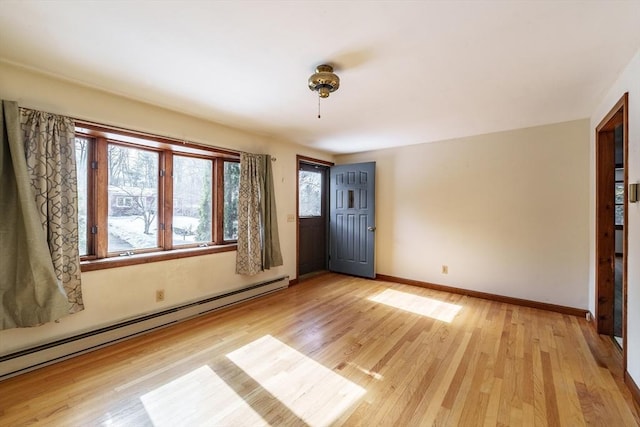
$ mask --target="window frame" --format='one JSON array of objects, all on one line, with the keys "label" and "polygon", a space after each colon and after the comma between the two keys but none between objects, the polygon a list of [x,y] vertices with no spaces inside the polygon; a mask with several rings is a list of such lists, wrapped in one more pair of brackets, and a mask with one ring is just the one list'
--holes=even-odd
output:
[{"label": "window frame", "polygon": [[94,197],[95,175],[92,171],[92,166],[95,160],[95,143],[92,138],[81,135],[75,134],[74,143],[74,150],[75,148],[75,138],[87,139],[87,144],[86,148],[87,152],[86,165],[87,169],[86,184],[87,189],[86,200],[87,205],[86,210],[87,217],[85,235],[86,233],[86,254],[80,253],[81,260],[86,258],[90,258],[91,254],[95,253],[95,246],[93,234],[91,232],[91,226],[89,220],[95,216],[95,205]]},{"label": "window frame", "polygon": [[[239,162],[239,153],[216,148],[139,132],[114,128],[86,122],[76,121],[75,136],[89,140],[87,155],[87,250],[88,254],[81,256],[81,271],[89,271],[189,257],[237,250],[237,240],[223,240],[224,161]],[[108,252],[108,211],[109,207],[108,186],[108,150],[109,144],[158,152],[158,208],[157,217],[158,225],[157,238],[158,246],[154,248],[136,249],[125,253]],[[212,240],[204,244],[200,242],[183,245],[173,245],[172,223],[173,213],[173,155],[206,159],[212,161]]]}]

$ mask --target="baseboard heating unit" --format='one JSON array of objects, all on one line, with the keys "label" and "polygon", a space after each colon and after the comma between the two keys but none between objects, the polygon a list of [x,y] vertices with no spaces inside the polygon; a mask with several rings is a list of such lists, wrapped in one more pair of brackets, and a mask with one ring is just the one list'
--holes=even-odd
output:
[{"label": "baseboard heating unit", "polygon": [[244,288],[177,306],[131,319],[31,348],[0,356],[0,381],[74,356],[78,355],[182,321],[196,317],[220,308],[261,296],[288,287],[289,283],[289,276],[283,276],[274,279],[254,284]]}]

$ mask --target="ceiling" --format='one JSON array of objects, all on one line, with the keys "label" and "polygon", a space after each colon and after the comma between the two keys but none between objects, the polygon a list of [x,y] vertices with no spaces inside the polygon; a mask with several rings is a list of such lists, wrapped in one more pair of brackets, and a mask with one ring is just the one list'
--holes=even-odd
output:
[{"label": "ceiling", "polygon": [[[589,117],[598,102],[640,47],[640,1],[252,1],[1,1],[0,8],[0,59],[83,84],[223,124],[284,139],[334,153],[345,153],[435,141]],[[341,88],[321,103],[322,119],[317,118],[318,96],[307,88],[307,80],[317,64],[332,63],[341,79]]]}]

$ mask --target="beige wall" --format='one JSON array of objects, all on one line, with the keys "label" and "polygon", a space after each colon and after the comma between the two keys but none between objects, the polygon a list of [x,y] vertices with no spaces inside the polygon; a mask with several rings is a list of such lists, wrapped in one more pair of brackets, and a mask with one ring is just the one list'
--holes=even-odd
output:
[{"label": "beige wall", "polygon": [[[271,154],[277,158],[274,169],[279,226],[284,265],[253,277],[238,276],[234,273],[235,252],[231,252],[85,273],[82,276],[86,310],[53,323],[34,328],[0,331],[0,355],[46,342],[174,305],[239,288],[246,284],[258,282],[282,275],[295,276],[295,222],[286,222],[287,214],[295,214],[295,199],[296,153],[331,161],[331,156],[305,148],[236,130],[213,123],[48,77],[0,62],[0,95],[1,99],[16,100],[22,106],[123,127],[237,150]],[[167,299],[162,303],[155,303],[155,289],[165,289]]]},{"label": "beige wall", "polygon": [[[581,120],[564,123],[439,142],[337,157],[337,163],[372,161],[377,163],[376,211],[377,215],[376,256],[378,273],[496,294],[580,308],[588,307],[589,120]],[[448,265],[448,275],[441,273],[442,265]]]},{"label": "beige wall", "polygon": [[[630,183],[640,183],[640,49],[603,98],[591,117],[590,128],[591,141],[590,146],[591,157],[590,181],[591,185],[589,210],[590,214],[590,267],[589,294],[590,298],[589,307],[593,313],[595,310],[595,155],[595,128],[605,116],[615,105],[625,92],[629,93],[628,103],[629,117],[629,155],[626,163]],[[628,243],[627,310],[628,315],[627,324],[627,369],[636,384],[640,385],[640,210],[640,203],[628,204],[628,220],[627,227],[629,239]]]}]

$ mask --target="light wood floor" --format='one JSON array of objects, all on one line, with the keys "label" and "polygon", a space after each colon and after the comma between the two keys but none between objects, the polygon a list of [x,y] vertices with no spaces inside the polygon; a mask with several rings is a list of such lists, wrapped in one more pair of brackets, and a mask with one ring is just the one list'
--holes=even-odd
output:
[{"label": "light wood floor", "polygon": [[273,425],[490,426],[546,425],[551,426],[636,426],[640,418],[615,362],[618,356],[610,340],[596,335],[585,319],[408,286],[329,274],[315,278],[283,291],[53,365],[0,383],[0,425],[97,426],[187,426],[210,425],[235,426]]}]

